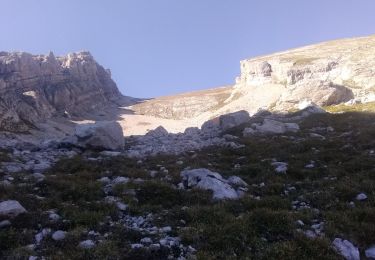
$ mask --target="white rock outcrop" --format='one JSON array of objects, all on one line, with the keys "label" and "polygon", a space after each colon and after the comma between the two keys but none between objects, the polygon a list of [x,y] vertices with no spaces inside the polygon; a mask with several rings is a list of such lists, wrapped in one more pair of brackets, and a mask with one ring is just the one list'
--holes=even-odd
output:
[{"label": "white rock outcrop", "polygon": [[110,73],[96,62],[89,52],[84,52],[72,53],[62,57],[55,57],[52,52],[47,55],[33,55],[23,52],[0,52],[0,130],[15,131],[25,131],[29,129],[32,124],[51,117],[57,115],[63,116],[67,114],[82,115],[97,108],[107,104],[122,97],[111,77]]},{"label": "white rock outcrop", "polygon": [[[207,169],[202,168],[200,169],[186,170],[181,172],[182,182],[179,186],[185,189],[199,188],[200,189],[209,190],[213,192],[213,199],[219,199],[217,200],[226,199],[236,199],[240,198],[241,194],[240,190],[235,190],[236,186],[244,187],[248,185],[240,178],[236,176],[232,176],[229,180],[224,179],[219,173],[213,172]],[[231,184],[236,184],[232,186]]]},{"label": "white rock outcrop", "polygon": [[0,203],[0,216],[13,217],[15,217],[23,213],[27,212],[26,210],[18,201],[14,200],[9,200],[1,202]]}]

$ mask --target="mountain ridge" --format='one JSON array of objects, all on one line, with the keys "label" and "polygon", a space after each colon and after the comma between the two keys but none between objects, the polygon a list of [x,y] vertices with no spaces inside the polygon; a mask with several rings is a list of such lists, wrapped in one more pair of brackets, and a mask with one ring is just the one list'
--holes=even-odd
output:
[{"label": "mountain ridge", "polygon": [[98,107],[122,98],[122,96],[115,83],[111,78],[110,71],[105,69],[95,61],[92,55],[88,52],[83,52],[71,53],[65,56],[57,57],[51,52],[47,55],[34,55],[23,52],[16,52],[12,53],[4,52],[0,52],[0,129],[11,131],[23,131],[27,130],[35,123],[56,116],[82,115]]}]

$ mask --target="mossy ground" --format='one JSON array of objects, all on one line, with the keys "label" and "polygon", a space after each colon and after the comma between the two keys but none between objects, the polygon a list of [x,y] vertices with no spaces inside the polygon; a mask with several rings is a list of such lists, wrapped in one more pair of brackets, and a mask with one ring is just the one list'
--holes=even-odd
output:
[{"label": "mossy ground", "polygon": [[[99,162],[89,161],[80,156],[61,161],[46,173],[46,179],[38,183],[24,180],[25,172],[15,175],[17,187],[0,188],[0,200],[17,199],[29,212],[12,220],[12,227],[0,231],[0,257],[19,258],[37,254],[53,259],[163,259],[164,255],[153,255],[141,250],[135,251],[130,249],[130,243],[138,243],[142,235],[119,225],[110,226],[104,223],[108,215],[115,221],[118,213],[116,208],[103,202],[105,195],[97,179],[106,176],[122,176],[145,179],[142,183],[131,182],[114,188],[114,194],[129,204],[129,214],[140,215],[151,213],[156,214],[155,224],[172,226],[174,235],[181,237],[184,244],[193,246],[197,251],[197,259],[342,259],[331,247],[332,240],[336,237],[347,239],[359,247],[362,253],[375,242],[375,114],[356,111],[339,114],[313,115],[300,124],[300,133],[280,136],[241,138],[240,142],[246,145],[244,149],[211,148],[178,156],[159,156],[146,159],[139,163],[135,160],[123,157],[112,158]],[[186,191],[173,188],[180,180],[179,173],[186,167],[196,168],[203,167],[216,171],[225,176],[238,175],[250,185],[245,197],[236,201],[212,202],[210,192],[197,190]],[[47,238],[36,253],[24,247],[33,242],[35,231],[43,227],[68,231],[68,237],[62,242],[56,242]],[[85,239],[84,233],[89,230],[111,234],[93,250],[84,250],[77,247],[78,242]],[[297,229],[308,230],[316,221],[324,222],[324,236],[313,239],[307,237]],[[277,174],[271,165],[272,159],[288,163],[287,174]],[[51,224],[45,211],[53,209],[68,221]],[[295,200],[306,202],[311,208],[296,210],[291,207]],[[369,199],[360,202],[355,200],[356,195],[363,192]],[[152,179],[149,174],[150,170],[158,170],[158,175]],[[321,134],[324,138],[310,137],[311,132]],[[230,133],[239,135],[241,129],[234,129]],[[160,167],[168,168],[168,174],[162,173]],[[314,160],[314,168],[304,168]],[[302,220],[306,225],[298,226],[296,220]],[[334,127],[334,131],[323,131],[328,126]],[[128,194],[129,189],[135,191],[135,197]],[[355,207],[349,206],[351,201],[355,201]],[[184,161],[181,166],[175,161]]]}]

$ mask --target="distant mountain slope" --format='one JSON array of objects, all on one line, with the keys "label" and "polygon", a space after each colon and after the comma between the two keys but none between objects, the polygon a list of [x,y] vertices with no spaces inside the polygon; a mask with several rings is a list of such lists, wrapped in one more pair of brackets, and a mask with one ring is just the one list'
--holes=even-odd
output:
[{"label": "distant mountain slope", "polygon": [[244,109],[253,114],[260,109],[266,109],[276,111],[286,111],[296,108],[301,101],[308,100],[321,105],[329,105],[342,103],[354,99],[358,102],[366,102],[375,100],[375,36],[337,40],[308,46],[283,52],[241,61],[241,73],[233,87],[221,88],[198,92],[193,92],[174,96],[157,98],[131,107],[138,113],[172,119],[193,118],[202,118],[201,122],[214,116]]},{"label": "distant mountain slope", "polygon": [[191,118],[201,114],[203,112],[215,111],[224,105],[225,100],[229,98],[234,90],[232,86],[219,87],[219,88],[197,91],[180,94],[172,96],[166,96],[148,100],[138,104],[134,105],[131,107],[136,113],[141,114],[148,115],[170,119],[182,119]]}]

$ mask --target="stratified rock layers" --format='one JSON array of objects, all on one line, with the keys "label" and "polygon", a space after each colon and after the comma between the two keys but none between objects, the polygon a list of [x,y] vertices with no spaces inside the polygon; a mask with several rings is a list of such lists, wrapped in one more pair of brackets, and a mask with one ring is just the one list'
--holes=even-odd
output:
[{"label": "stratified rock layers", "polygon": [[25,131],[36,122],[50,117],[54,115],[82,115],[90,111],[99,106],[104,105],[121,97],[121,95],[115,83],[111,78],[110,72],[98,64],[89,52],[82,52],[69,54],[63,57],[55,57],[53,53],[46,55],[33,55],[22,52],[12,53],[0,52],[0,130],[13,131]]},{"label": "stratified rock layers", "polygon": [[210,95],[202,95],[206,92],[194,92],[168,97],[163,97],[132,106],[136,112],[147,115],[152,115],[170,119],[176,119],[189,118],[204,121],[217,116],[242,110],[246,110],[252,115],[260,109],[285,112],[298,107],[298,103],[306,101],[314,103],[320,106],[339,104],[353,99],[357,102],[364,102],[375,101],[375,36],[346,39],[327,42],[264,56],[241,61],[241,72],[234,86],[223,88],[217,90],[213,89],[206,91]]}]

